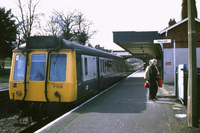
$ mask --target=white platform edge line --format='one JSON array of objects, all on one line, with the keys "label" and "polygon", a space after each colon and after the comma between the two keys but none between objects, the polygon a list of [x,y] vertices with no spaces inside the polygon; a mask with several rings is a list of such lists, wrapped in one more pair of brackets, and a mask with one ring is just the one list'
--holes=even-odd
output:
[{"label": "white platform edge line", "polygon": [[138,70],[128,76],[126,77],[130,77],[134,75],[139,71],[140,71],[142,70]]}]

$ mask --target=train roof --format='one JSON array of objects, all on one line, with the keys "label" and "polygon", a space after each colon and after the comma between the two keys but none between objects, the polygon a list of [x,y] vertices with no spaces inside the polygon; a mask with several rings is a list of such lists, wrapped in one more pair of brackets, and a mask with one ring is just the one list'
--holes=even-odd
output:
[{"label": "train roof", "polygon": [[106,52],[104,51],[89,47],[79,44],[63,39],[59,39],[58,37],[52,36],[34,36],[27,38],[27,39],[26,43],[23,44],[16,48],[15,50],[23,50],[28,49],[26,50],[33,49],[54,49],[58,47],[60,45],[59,49],[73,49],[84,54],[91,55],[106,57],[119,58],[123,58],[123,57],[115,55],[111,53]]}]

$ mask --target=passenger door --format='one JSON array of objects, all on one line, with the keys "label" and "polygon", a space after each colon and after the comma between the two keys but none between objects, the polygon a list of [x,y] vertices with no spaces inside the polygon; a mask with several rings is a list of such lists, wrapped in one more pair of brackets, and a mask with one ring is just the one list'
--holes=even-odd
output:
[{"label": "passenger door", "polygon": [[44,101],[46,100],[44,95],[45,83],[45,78],[46,64],[47,66],[46,60],[47,56],[46,53],[42,52],[38,53],[29,53],[29,56],[27,70],[27,88],[26,86],[27,90],[27,95],[25,100],[30,101]]},{"label": "passenger door", "polygon": [[97,60],[96,56],[81,55],[83,56],[81,56],[82,58],[82,68],[83,82],[84,86],[83,84],[83,89],[84,93],[88,93],[93,91],[97,89],[98,89],[97,69]]},{"label": "passenger door", "polygon": [[83,67],[82,66],[83,70],[82,69],[83,73],[83,81],[87,81],[89,80],[96,79],[97,77],[97,64],[96,57],[94,56],[90,56],[82,55],[82,59]]}]

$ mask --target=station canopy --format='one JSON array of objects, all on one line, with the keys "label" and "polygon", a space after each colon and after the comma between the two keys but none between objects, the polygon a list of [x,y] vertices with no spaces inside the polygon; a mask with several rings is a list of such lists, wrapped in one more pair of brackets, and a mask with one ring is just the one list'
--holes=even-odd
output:
[{"label": "station canopy", "polygon": [[138,58],[142,59],[151,58],[161,59],[161,54],[162,50],[160,44],[154,44],[154,40],[158,39],[162,39],[163,38],[157,31],[143,32],[127,31],[123,31],[121,32],[113,32],[113,41],[122,48],[126,51],[127,51],[132,54],[132,58]]}]

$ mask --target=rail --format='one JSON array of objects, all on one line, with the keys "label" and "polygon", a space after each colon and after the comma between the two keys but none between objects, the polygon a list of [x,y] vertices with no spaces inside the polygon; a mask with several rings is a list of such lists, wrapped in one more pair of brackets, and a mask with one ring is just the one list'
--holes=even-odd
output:
[{"label": "rail", "polygon": [[144,68],[144,64],[143,64],[139,66],[134,70],[138,70]]}]

